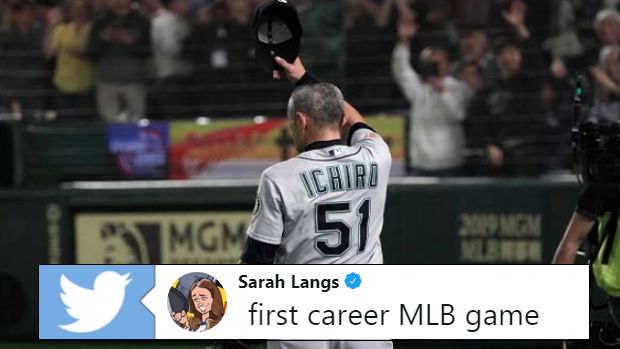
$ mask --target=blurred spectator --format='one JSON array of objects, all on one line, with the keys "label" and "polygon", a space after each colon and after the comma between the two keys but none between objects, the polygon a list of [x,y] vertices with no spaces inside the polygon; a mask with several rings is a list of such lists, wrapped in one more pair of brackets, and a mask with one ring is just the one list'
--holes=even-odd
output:
[{"label": "blurred spectator", "polygon": [[471,27],[473,28],[462,29],[459,41],[459,46],[460,58],[453,62],[450,67],[451,74],[455,74],[457,70],[460,70],[461,66],[465,64],[472,63],[476,64],[482,71],[483,75],[491,75],[494,71],[494,59],[493,54],[489,47],[488,37],[486,31],[480,27]]},{"label": "blurred spectator", "polygon": [[599,65],[596,69],[597,83],[595,86],[595,95],[592,107],[590,111],[590,118],[600,122],[615,122],[620,120],[620,46],[616,45],[604,47],[601,52]]},{"label": "blurred spectator", "polygon": [[151,111],[151,115],[167,118],[182,117],[191,114],[191,106],[187,89],[190,84],[190,80],[193,69],[190,63],[182,55],[182,43],[190,33],[190,25],[186,19],[189,12],[189,4],[187,0],[163,0],[164,8],[159,11],[152,23],[152,46],[155,69],[156,85],[153,92],[156,102]]},{"label": "blurred spectator", "polygon": [[402,20],[399,24],[398,32],[400,40],[393,53],[392,64],[393,75],[403,94],[411,104],[409,145],[413,174],[424,176],[452,176],[459,175],[459,168],[463,162],[462,156],[465,143],[462,126],[462,122],[466,115],[465,110],[472,93],[470,89],[463,83],[447,75],[448,71],[448,59],[445,50],[434,48],[426,48],[421,55],[420,73],[416,72],[411,65],[410,41],[414,38],[417,32],[417,27],[413,21]]},{"label": "blurred spectator", "polygon": [[69,15],[69,21],[62,24],[62,14],[59,8],[51,11],[48,20],[48,33],[45,46],[47,58],[55,58],[55,69],[53,79],[53,83],[57,90],[56,109],[62,118],[86,118],[93,117],[95,112],[93,91],[94,85],[94,72],[92,64],[87,54],[88,41],[92,27],[88,0],[72,0],[67,3]]},{"label": "blurred spectator", "polygon": [[[591,41],[583,42],[582,54],[577,56],[561,57],[556,59],[553,63],[551,70],[554,76],[558,79],[564,79],[572,71],[580,71],[598,65],[599,57],[602,47],[620,44],[620,14],[616,10],[604,9],[597,13],[593,23],[596,34],[596,41]],[[600,80],[603,76],[600,70],[594,70],[592,73],[595,80],[599,80],[600,83],[605,83]]]},{"label": "blurred spectator", "polygon": [[488,25],[489,17],[493,0],[450,0],[451,13],[455,21],[455,25],[459,28],[468,27],[477,27],[479,28]]},{"label": "blurred spectator", "polygon": [[597,32],[598,37],[600,41],[601,46],[614,45],[620,43],[620,13],[614,10],[601,10],[597,15],[595,19],[594,26]]},{"label": "blurred spectator", "polygon": [[[565,60],[563,59],[575,60],[587,50],[598,47],[595,31],[591,23],[600,9],[600,0],[580,1],[552,0],[550,10],[550,34],[551,38],[545,42],[543,47],[550,52],[554,60]],[[556,78],[563,78],[563,76],[556,76]]]},{"label": "blurred spectator", "polygon": [[[215,6],[209,5],[205,5],[197,12],[197,21],[193,24],[187,37],[186,37],[182,46],[182,56],[187,59],[194,68],[196,72],[196,75],[203,75],[205,70],[211,66],[210,58],[208,49],[210,42],[209,38],[207,38],[210,27],[215,19],[216,15],[216,11]],[[155,1],[159,2],[159,0],[146,0],[149,1]]]},{"label": "blurred spectator", "polygon": [[155,19],[162,15],[164,10],[164,7],[161,0],[143,0],[141,3],[141,9],[143,10],[143,14],[151,19],[152,23],[152,27]]},{"label": "blurred spectator", "polygon": [[538,158],[540,168],[550,171],[554,171],[572,169],[571,131],[573,114],[570,99],[569,86],[564,86],[563,83],[551,77],[548,77],[542,80],[538,93],[540,97],[539,107],[535,114],[539,119],[538,142],[535,146],[537,151],[542,156]]},{"label": "blurred spectator", "polygon": [[487,83],[472,102],[467,125],[467,133],[468,147],[482,150],[487,161],[491,168],[482,167],[478,169],[485,174],[518,175],[530,174],[535,170],[528,161],[531,138],[537,129],[537,119],[533,116],[537,103],[537,95],[532,92],[537,90],[535,81],[524,74],[524,57],[521,47],[518,43],[508,41],[498,47],[496,59],[499,73],[498,77]]},{"label": "blurred spectator", "polygon": [[411,6],[416,14],[417,21],[419,24],[420,38],[425,46],[441,46],[451,50],[455,47],[458,39],[458,35],[451,17],[450,18],[451,8],[450,0],[415,0]]},{"label": "blurred spectator", "polygon": [[472,61],[473,62],[468,62],[461,65],[454,75],[457,79],[463,82],[474,92],[478,92],[482,87],[484,82],[483,77],[482,71],[479,66],[476,62]]},{"label": "blurred spectator", "polygon": [[[380,28],[394,27],[397,19],[402,18],[410,20],[414,19],[415,13],[413,6],[414,0],[348,0],[347,3],[346,15],[351,19],[359,19],[364,18],[368,20],[372,23],[371,27]],[[388,28],[392,30],[395,28]]]},{"label": "blurred spectator", "polygon": [[252,83],[257,79],[257,75],[262,73],[256,66],[253,56],[254,40],[249,27],[255,6],[251,2],[243,0],[227,0],[220,4],[211,5],[201,13],[198,24],[194,28],[184,44],[184,54],[194,65],[195,69],[194,96],[198,109],[207,116],[213,113],[235,112],[239,105],[239,94],[244,95],[244,102],[249,106],[257,100],[270,100],[270,96],[261,95],[260,91],[252,90]]},{"label": "blurred spectator", "polygon": [[43,50],[44,30],[42,23],[35,22],[32,6],[28,3],[17,2],[7,6],[3,15],[2,26],[0,30],[0,92],[2,106],[17,114],[23,114],[31,116],[46,109],[45,105],[49,75],[47,68]]},{"label": "blurred spectator", "polygon": [[[392,6],[395,0],[348,0],[348,5],[347,14],[349,19],[355,24],[360,24],[361,20],[369,28],[386,28],[390,23]],[[373,26],[368,26],[369,19]]]},{"label": "blurred spectator", "polygon": [[213,45],[211,60],[211,66],[214,68],[228,68],[229,70],[225,76],[230,77],[232,73],[236,75],[235,81],[243,81],[249,77],[256,69],[253,59],[253,37],[248,28],[251,21],[254,9],[251,2],[243,0],[225,0],[224,2],[227,15],[225,22],[214,25],[214,29],[217,31],[216,35],[219,40],[218,45]]},{"label": "blurred spectator", "polygon": [[92,15],[92,18],[96,20],[97,19],[102,16],[107,12],[107,4],[108,0],[88,0],[89,2],[90,7]]},{"label": "blurred spectator", "polygon": [[536,76],[548,69],[550,62],[541,49],[540,40],[540,33],[545,33],[545,30],[538,30],[539,36],[535,35],[535,30],[531,30],[527,23],[529,18],[536,14],[529,10],[529,6],[535,5],[540,6],[540,1],[534,1],[514,0],[499,0],[496,4],[491,16],[494,21],[493,27],[489,31],[491,40],[496,46],[507,41],[511,41],[520,45],[523,57],[523,73],[532,77]]},{"label": "blurred spectator", "polygon": [[[391,77],[390,68],[390,57],[387,53],[393,49],[396,39],[394,34],[395,20],[396,16],[393,12],[397,11],[393,4],[396,0],[350,0],[347,14],[345,83],[346,93],[352,103],[368,112],[381,111],[381,104],[377,105],[377,102],[384,103],[398,95],[398,90]],[[396,99],[396,103],[392,103],[393,108],[397,108],[400,101]]]},{"label": "blurred spectator", "polygon": [[[597,16],[595,20],[595,27],[597,30],[598,36],[602,45],[596,55],[599,64],[593,63],[592,62],[590,72],[596,85],[605,87],[607,89],[612,91],[617,89],[617,84],[610,75],[610,66],[604,62],[603,55],[607,56],[609,52],[606,48],[620,44],[620,14],[614,10],[602,10]],[[594,56],[595,52],[589,52]]]},{"label": "blurred spectator", "polygon": [[607,8],[613,9],[617,9],[619,4],[620,4],[620,0],[603,0],[604,7]]},{"label": "blurred spectator", "polygon": [[300,55],[309,69],[314,72],[324,80],[337,83],[341,80],[340,72],[344,64],[344,49],[345,29],[344,25],[345,21],[345,8],[342,1],[324,0],[298,0],[298,8],[300,20],[303,28],[303,42]]},{"label": "blurred spectator", "polygon": [[526,24],[526,18],[528,14],[528,6],[524,0],[498,0],[493,3],[490,18],[490,36],[493,41],[498,40],[526,40],[531,37],[531,33]]},{"label": "blurred spectator", "polygon": [[[95,21],[91,34],[89,44],[89,54],[96,60],[97,78],[97,104],[100,116],[107,122],[120,122],[135,121],[146,116],[146,90],[145,86],[147,61],[151,53],[150,22],[136,10],[132,8],[132,0],[110,0],[110,10],[100,18]],[[126,107],[123,114],[123,105]]]}]

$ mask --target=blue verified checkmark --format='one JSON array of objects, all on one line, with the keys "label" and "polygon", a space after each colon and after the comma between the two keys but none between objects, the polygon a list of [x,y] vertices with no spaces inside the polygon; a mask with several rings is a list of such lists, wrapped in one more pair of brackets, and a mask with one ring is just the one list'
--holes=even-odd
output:
[{"label": "blue verified checkmark", "polygon": [[361,284],[362,280],[359,274],[353,273],[351,273],[347,275],[345,279],[345,283],[348,288],[354,289],[358,288]]}]

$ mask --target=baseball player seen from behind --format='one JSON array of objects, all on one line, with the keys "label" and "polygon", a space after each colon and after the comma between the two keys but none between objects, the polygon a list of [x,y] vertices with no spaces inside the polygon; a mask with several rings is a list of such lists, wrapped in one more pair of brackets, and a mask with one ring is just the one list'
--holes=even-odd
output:
[{"label": "baseball player seen from behind", "polygon": [[[306,71],[299,58],[292,64],[276,58],[283,71],[274,71],[274,78],[279,79],[284,75],[297,86],[288,103],[288,121],[299,155],[287,161],[275,165],[264,171],[261,178],[245,248],[239,262],[246,264],[383,264],[380,236],[382,228],[388,181],[392,161],[389,147],[377,133],[365,123],[360,113],[345,101],[339,89],[331,84],[320,82]],[[392,341],[335,341],[268,341],[267,349],[392,349]]]},{"label": "baseball player seen from behind", "polygon": [[[320,82],[306,72],[299,58],[292,64],[280,59],[276,60],[289,80],[297,85],[288,103],[288,119],[299,156],[275,165],[262,172],[254,210],[245,247],[239,263],[258,264],[383,264],[380,234],[382,229],[387,187],[391,164],[391,154],[388,146],[379,135],[366,124],[358,111],[345,102],[339,89],[332,84]],[[280,78],[281,73],[276,71],[273,78]],[[345,135],[347,144],[342,140]]]}]

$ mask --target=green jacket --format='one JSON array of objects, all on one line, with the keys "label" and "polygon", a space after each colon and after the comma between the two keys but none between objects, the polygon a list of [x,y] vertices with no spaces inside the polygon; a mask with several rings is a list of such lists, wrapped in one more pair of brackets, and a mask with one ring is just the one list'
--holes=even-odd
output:
[{"label": "green jacket", "polygon": [[[598,221],[599,228],[598,232],[599,244],[600,244],[596,258],[592,264],[593,272],[599,287],[611,296],[620,298],[620,217],[616,225],[616,234],[612,247],[608,248],[608,244],[610,240],[609,234],[605,235],[606,228],[611,224],[612,213],[607,211]],[[610,252],[609,261],[603,260],[608,249]]]}]

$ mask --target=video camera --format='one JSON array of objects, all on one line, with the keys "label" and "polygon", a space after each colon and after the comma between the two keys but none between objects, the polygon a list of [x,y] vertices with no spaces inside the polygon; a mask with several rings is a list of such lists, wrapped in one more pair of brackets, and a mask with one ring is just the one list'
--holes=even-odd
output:
[{"label": "video camera", "polygon": [[591,122],[586,122],[578,125],[573,131],[573,143],[578,155],[578,165],[581,170],[578,172],[586,183],[605,183],[607,184],[620,183],[620,122],[605,125]]},{"label": "video camera", "polygon": [[581,75],[577,75],[573,107],[574,107],[574,112],[572,132],[572,145],[574,153],[575,171],[578,177],[587,183],[594,183],[609,184],[620,183],[620,122],[608,124],[603,124],[591,122],[578,123],[581,113],[582,91],[582,81]]},{"label": "video camera", "polygon": [[[590,122],[580,123],[582,96],[582,76],[578,73],[575,77],[575,92],[573,102],[572,144],[574,159],[575,172],[580,182],[602,184],[620,184],[620,122],[605,124]],[[590,336],[589,347],[595,349],[620,348],[620,329],[608,319],[590,320]],[[590,251],[585,254],[589,261],[596,257],[599,245],[599,238],[597,230],[593,229],[589,235],[589,247]],[[607,308],[605,304],[597,305],[593,303],[593,275],[591,272],[590,283],[590,311],[601,311]],[[570,348],[577,348],[578,343],[573,343]]]}]

